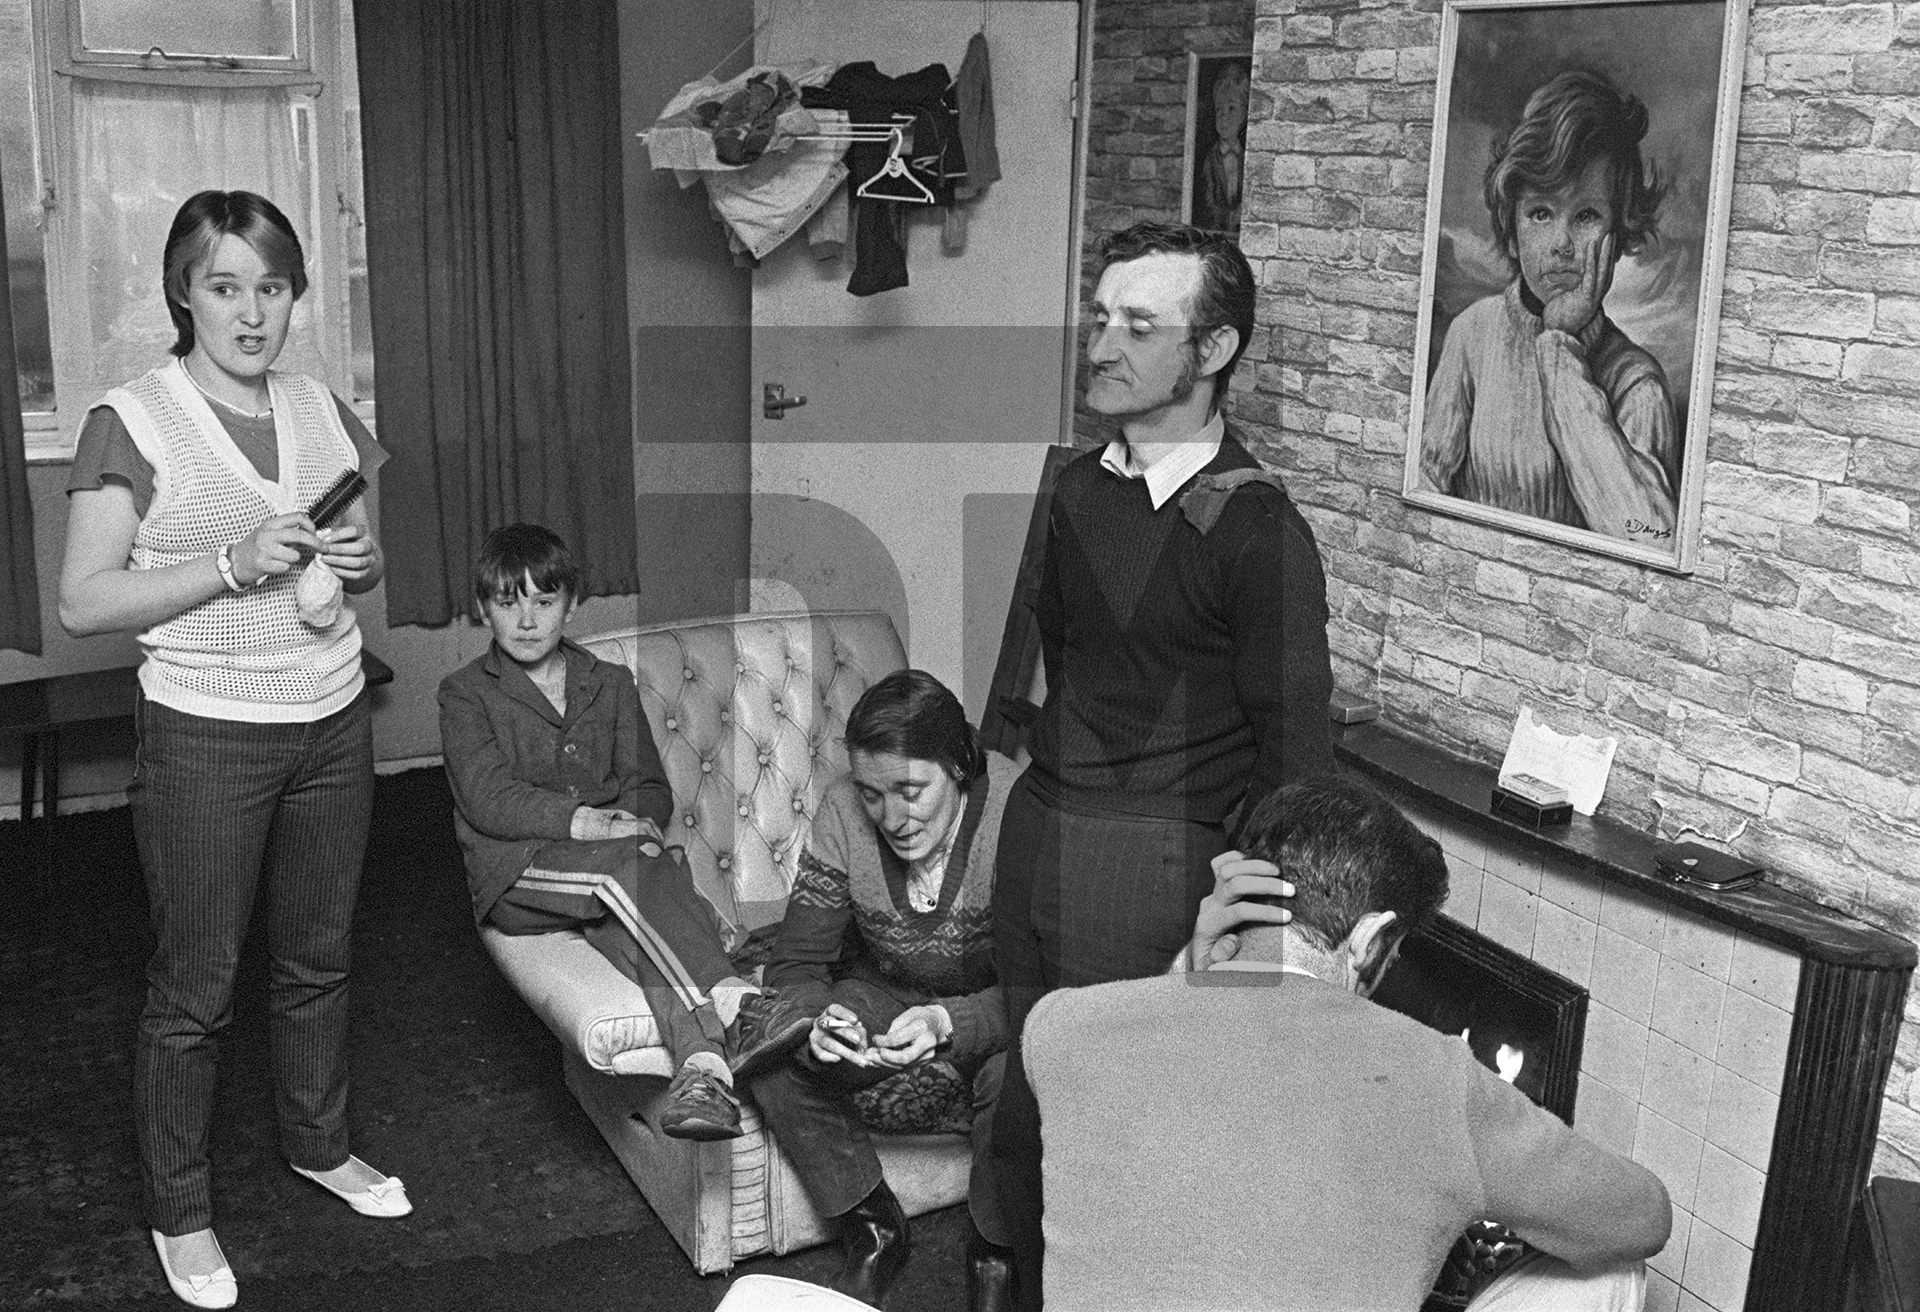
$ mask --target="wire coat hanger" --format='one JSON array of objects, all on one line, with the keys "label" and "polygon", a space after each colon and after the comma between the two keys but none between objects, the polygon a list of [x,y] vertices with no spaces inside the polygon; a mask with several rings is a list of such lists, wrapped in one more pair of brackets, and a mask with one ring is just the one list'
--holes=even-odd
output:
[{"label": "wire coat hanger", "polygon": [[892,148],[882,168],[858,187],[855,194],[862,198],[924,204],[934,204],[936,199],[934,193],[912,173],[903,155],[904,143],[902,130],[896,128],[891,130]]}]

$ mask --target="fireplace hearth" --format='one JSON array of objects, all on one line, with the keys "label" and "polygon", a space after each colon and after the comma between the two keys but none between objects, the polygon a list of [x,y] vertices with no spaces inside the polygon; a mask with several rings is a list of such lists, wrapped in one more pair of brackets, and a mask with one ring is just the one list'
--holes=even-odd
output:
[{"label": "fireplace hearth", "polygon": [[1386,786],[1412,818],[1445,847],[1454,880],[1445,912],[1460,923],[1588,991],[1574,1120],[1583,1134],[1659,1174],[1675,1204],[1675,1227],[1666,1249],[1648,1261],[1649,1306],[1694,1306],[1718,1312],[1841,1312],[1850,1225],[1874,1156],[1879,1116],[1917,954],[1914,943],[1802,898],[1776,880],[1712,894],[1658,876],[1659,837],[1600,817],[1581,817],[1554,831],[1530,830],[1487,812],[1495,770],[1376,722],[1336,730],[1336,748],[1346,764]]},{"label": "fireplace hearth", "polygon": [[1372,999],[1443,1033],[1463,1036],[1476,1059],[1570,1125],[1573,1120],[1587,1008],[1587,990],[1442,914],[1403,944],[1398,957]]},{"label": "fireplace hearth", "polygon": [[[1460,1036],[1480,1063],[1501,1076],[1539,1105],[1571,1124],[1574,1116],[1588,999],[1587,991],[1549,969],[1442,914],[1403,943],[1394,964],[1373,995],[1374,1001],[1445,1034]],[[1448,1312],[1465,1306],[1491,1275],[1469,1263],[1448,1262],[1422,1312]],[[1500,1227],[1483,1224],[1470,1229],[1455,1251],[1474,1250],[1483,1257],[1499,1245],[1509,1261],[1524,1250]]]}]

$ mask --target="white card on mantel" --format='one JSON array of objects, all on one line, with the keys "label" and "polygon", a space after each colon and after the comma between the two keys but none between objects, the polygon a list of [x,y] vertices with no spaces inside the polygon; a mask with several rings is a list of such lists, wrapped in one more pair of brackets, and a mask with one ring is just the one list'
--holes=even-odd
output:
[{"label": "white card on mantel", "polygon": [[1615,736],[1601,738],[1583,734],[1565,735],[1534,719],[1530,708],[1522,706],[1499,775],[1501,783],[1516,775],[1529,775],[1566,789],[1573,810],[1591,817],[1603,795],[1617,743]]}]

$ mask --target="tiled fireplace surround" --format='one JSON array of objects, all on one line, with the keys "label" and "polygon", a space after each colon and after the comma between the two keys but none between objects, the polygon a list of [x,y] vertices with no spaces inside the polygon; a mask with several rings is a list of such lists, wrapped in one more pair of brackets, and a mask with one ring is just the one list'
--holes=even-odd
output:
[{"label": "tiled fireplace surround", "polygon": [[1534,834],[1486,812],[1493,771],[1373,724],[1339,731],[1342,757],[1389,788],[1412,819],[1443,844],[1452,877],[1446,914],[1590,991],[1574,1124],[1597,1141],[1644,1164],[1664,1180],[1675,1208],[1672,1238],[1649,1264],[1649,1312],[1839,1307],[1847,1226],[1872,1155],[1879,1106],[1915,955],[1912,945],[1767,885],[1756,892],[1714,894],[1678,888],[1652,875],[1652,841],[1634,831],[1577,816],[1573,827]]}]

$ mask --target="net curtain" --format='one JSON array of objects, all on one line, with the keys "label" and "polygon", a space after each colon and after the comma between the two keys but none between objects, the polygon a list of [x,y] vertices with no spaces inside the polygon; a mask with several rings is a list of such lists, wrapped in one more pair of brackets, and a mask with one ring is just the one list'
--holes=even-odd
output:
[{"label": "net curtain", "polygon": [[585,556],[588,593],[608,595],[637,591],[618,42],[614,0],[477,4],[464,0],[363,0],[355,8],[368,214],[368,255],[382,443],[391,451],[381,493],[389,623],[441,624],[466,610],[470,562],[489,529],[516,520],[542,521]]},{"label": "net curtain", "polygon": [[[195,89],[189,98],[174,89],[105,81],[76,81],[74,92],[76,176],[97,181],[80,192],[79,242],[86,264],[89,385],[85,402],[165,361],[175,337],[162,291],[164,246],[173,217],[184,200],[204,189],[254,191],[280,206],[303,241],[311,282],[323,278],[312,222],[311,186],[300,165],[310,154],[309,143],[296,139],[294,119],[307,97],[287,89],[233,90]],[[309,295],[297,302],[288,340],[274,367],[328,379],[317,349],[313,318],[319,298]]]},{"label": "net curtain", "polygon": [[[313,260],[311,187],[301,169],[309,144],[298,140],[295,125],[306,94],[286,88],[228,91],[197,88],[190,97],[171,87],[76,79],[73,93],[75,176],[90,181],[79,193],[77,258],[85,263],[75,283],[85,289],[85,338],[90,347],[79,363],[83,407],[107,390],[167,360],[175,335],[165,305],[162,283],[164,245],[174,214],[182,202],[201,189],[246,189],[265,195],[283,209],[307,243],[311,277],[321,276]],[[0,486],[6,509],[5,605],[0,610],[0,645],[38,653],[41,641],[30,504],[27,497],[18,408],[8,405],[0,416]],[[298,304],[279,368],[327,377],[316,348],[312,297]],[[11,321],[0,315],[0,356],[7,396],[15,391]]]}]

